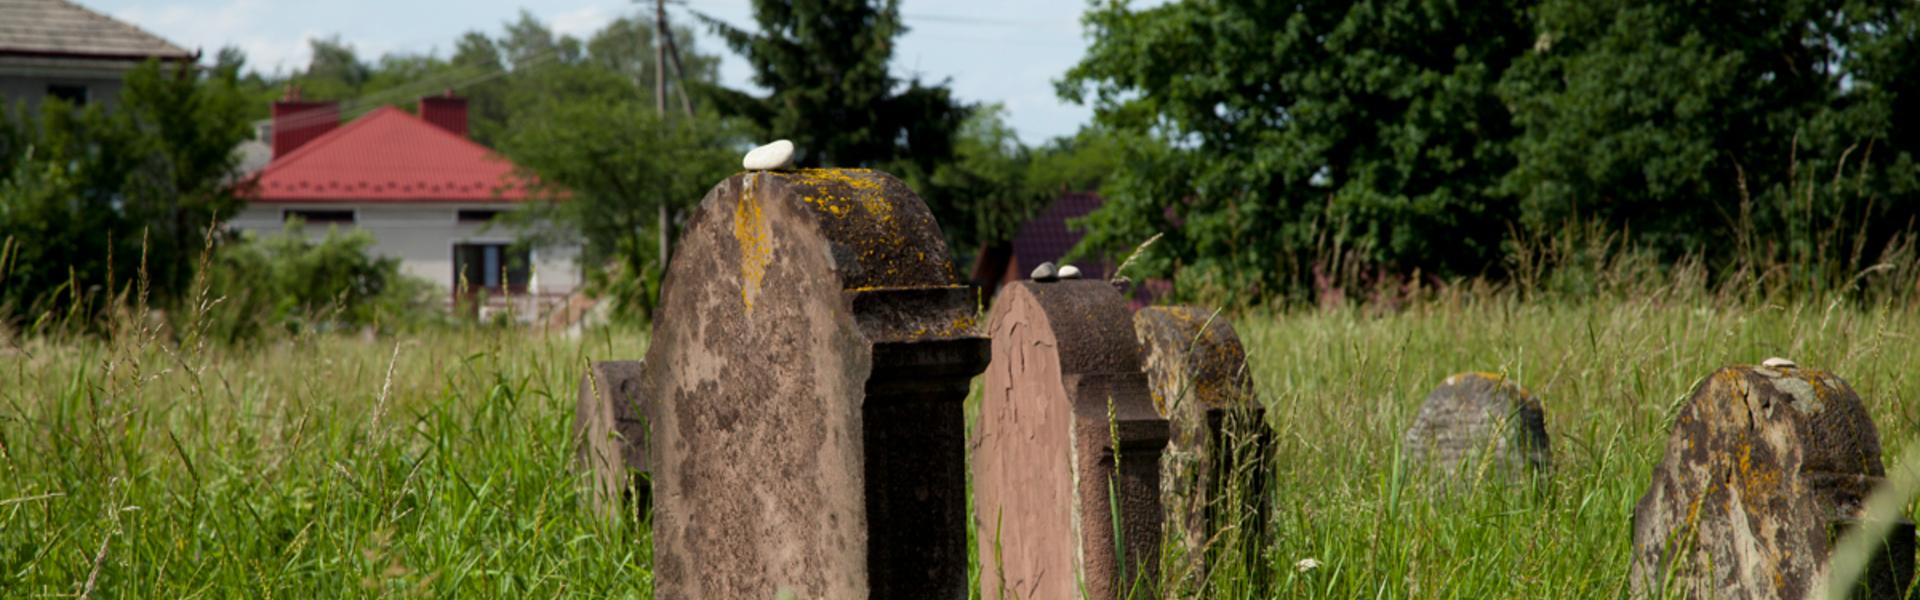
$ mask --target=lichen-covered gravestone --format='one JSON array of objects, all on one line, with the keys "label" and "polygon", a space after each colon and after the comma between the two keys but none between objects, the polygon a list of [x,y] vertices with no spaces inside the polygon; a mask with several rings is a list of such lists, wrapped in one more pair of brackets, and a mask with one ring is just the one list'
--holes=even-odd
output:
[{"label": "lichen-covered gravestone", "polygon": [[1105,281],[1065,280],[1053,282],[1022,281],[1006,285],[991,310],[992,364],[987,368],[973,461],[981,598],[1079,598],[1083,589],[1094,599],[1133,597],[1136,582],[1152,587],[1159,558],[1162,518],[1158,500],[1160,455],[1168,440],[1167,423],[1153,408],[1124,299]]},{"label": "lichen-covered gravestone", "polygon": [[1416,463],[1423,463],[1444,474],[1457,474],[1463,465],[1490,472],[1502,478],[1516,478],[1545,472],[1551,465],[1550,441],[1544,425],[1543,405],[1520,385],[1498,373],[1470,372],[1450,376],[1426,398],[1414,422],[1403,435],[1403,453]]},{"label": "lichen-covered gravestone", "polygon": [[894,177],[868,170],[810,169],[736,174],[713,188],[690,221],[671,263],[645,366],[654,508],[653,536],[656,595],[662,598],[769,598],[784,591],[802,598],[965,598],[968,593],[963,403],[973,376],[986,366],[988,343],[977,331],[978,293],[958,283],[940,230],[921,200]]},{"label": "lichen-covered gravestone", "polygon": [[589,497],[595,509],[603,515],[612,516],[634,506],[643,508],[649,504],[647,486],[637,484],[637,475],[647,471],[645,445],[647,430],[643,417],[643,397],[641,393],[642,361],[600,361],[593,363],[580,382],[575,417],[574,436],[579,445],[576,453],[578,464],[589,476]]},{"label": "lichen-covered gravestone", "polygon": [[[1165,516],[1165,534],[1176,550],[1165,587],[1171,596],[1186,597],[1197,591],[1206,570],[1207,545],[1229,526],[1242,533],[1255,532],[1266,523],[1261,482],[1250,479],[1230,482],[1236,460],[1257,461],[1264,457],[1265,427],[1242,345],[1228,318],[1191,306],[1145,307],[1134,314],[1134,328],[1142,353],[1154,409],[1169,421],[1170,439],[1161,464],[1161,500]],[[1222,483],[1237,483],[1232,489],[1222,489]],[[1242,474],[1259,474],[1259,469],[1247,469]],[[1221,492],[1237,492],[1235,497],[1224,497]]]},{"label": "lichen-covered gravestone", "polygon": [[[1631,591],[1634,597],[1743,598],[1815,598],[1837,536],[1859,514],[1866,497],[1884,475],[1876,429],[1860,399],[1843,379],[1822,371],[1786,366],[1738,366],[1720,369],[1699,383],[1675,420],[1662,462],[1654,469],[1651,486],[1634,509]],[[1856,596],[1899,599],[1913,572],[1913,528],[1903,523],[1876,559]]]}]

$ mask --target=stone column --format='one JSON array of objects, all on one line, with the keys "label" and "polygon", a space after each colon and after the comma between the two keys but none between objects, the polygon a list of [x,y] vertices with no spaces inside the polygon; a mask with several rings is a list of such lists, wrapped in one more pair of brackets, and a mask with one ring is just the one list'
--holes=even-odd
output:
[{"label": "stone column", "polygon": [[894,177],[868,170],[809,169],[739,173],[713,188],[687,226],[670,266],[644,372],[651,437],[656,591],[660,598],[770,598],[784,590],[803,598],[964,598],[968,594],[963,404],[971,377],[987,364],[987,342],[977,331],[978,294],[958,283],[939,229],[923,202]]},{"label": "stone column", "polygon": [[[1787,366],[1735,366],[1718,370],[1699,383],[1674,422],[1662,462],[1654,469],[1650,488],[1635,507],[1630,585],[1633,597],[1813,598],[1827,573],[1829,555],[1839,532],[1859,516],[1864,500],[1884,474],[1876,428],[1859,398],[1843,379],[1824,371]],[[1854,597],[1901,598],[1912,576],[1914,536],[1911,523],[1901,523],[1875,562]]]},{"label": "stone column", "polygon": [[1095,599],[1130,597],[1137,582],[1155,587],[1162,526],[1159,481],[1160,456],[1168,440],[1168,423],[1154,410],[1124,299],[1104,281],[1068,280],[1045,283],[1026,281],[1009,284],[999,292],[989,320],[993,351],[981,403],[973,467],[982,598],[1080,598],[1082,589]]}]

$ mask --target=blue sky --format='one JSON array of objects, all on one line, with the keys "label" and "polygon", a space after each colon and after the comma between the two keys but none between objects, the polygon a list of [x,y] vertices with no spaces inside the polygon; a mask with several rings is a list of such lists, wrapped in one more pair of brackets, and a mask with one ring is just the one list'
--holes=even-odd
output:
[{"label": "blue sky", "polygon": [[[189,49],[203,48],[209,55],[224,45],[245,49],[251,65],[266,72],[303,67],[308,57],[307,39],[337,35],[368,60],[389,52],[446,54],[459,33],[477,29],[495,35],[525,7],[554,30],[582,37],[621,15],[651,12],[652,2],[640,5],[627,0],[551,0],[535,3],[526,0],[410,1],[336,0],[325,2],[274,0],[78,0],[82,4],[145,28]],[[897,75],[919,74],[923,79],[950,79],[954,91],[963,100],[1001,102],[1008,108],[1008,120],[1027,144],[1074,132],[1090,118],[1090,109],[1058,100],[1052,83],[1080,58],[1086,44],[1079,21],[1085,0],[902,0],[902,11],[911,30],[901,40],[892,65]],[[686,6],[743,26],[751,24],[750,0],[685,0]],[[750,74],[744,61],[724,51],[717,39],[703,32],[696,45],[704,51],[723,53],[722,80],[732,86],[748,86]],[[669,5],[669,19],[692,25],[684,9]]]}]

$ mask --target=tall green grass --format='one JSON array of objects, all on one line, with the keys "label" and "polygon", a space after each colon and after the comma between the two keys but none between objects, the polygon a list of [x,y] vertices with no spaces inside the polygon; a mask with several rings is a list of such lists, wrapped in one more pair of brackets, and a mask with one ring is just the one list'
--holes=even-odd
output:
[{"label": "tall green grass", "polygon": [[[642,356],[643,330],[596,331],[578,339],[480,327],[381,337],[302,335],[239,346],[179,341],[133,319],[104,336],[0,338],[0,596],[81,595],[92,597],[582,596],[651,597],[649,540],[643,524],[604,522],[585,503],[583,480],[572,471],[572,413],[578,377],[588,361]],[[1234,315],[1272,431],[1269,472],[1236,474],[1229,494],[1258,494],[1273,508],[1268,522],[1248,521],[1221,540],[1226,557],[1208,562],[1206,598],[1577,598],[1618,596],[1625,592],[1632,506],[1647,486],[1673,416],[1694,382],[1720,366],[1782,356],[1843,375],[1866,400],[1890,462],[1920,435],[1920,310],[1893,294],[1773,298],[1728,294],[1671,282],[1632,287],[1625,276],[1591,296],[1540,296],[1466,286],[1425,293],[1396,310],[1299,308]],[[1400,438],[1427,392],[1451,372],[1500,371],[1529,387],[1545,403],[1556,468],[1539,486],[1436,486],[1398,455]]]},{"label": "tall green grass", "polygon": [[649,539],[638,527],[606,524],[587,509],[572,470],[571,414],[577,377],[588,358],[640,356],[644,334],[608,331],[580,341],[534,336],[519,331],[477,329],[371,341],[353,336],[302,336],[245,348],[184,348],[133,333],[109,339],[15,341],[0,354],[0,596],[79,595],[101,598],[417,596],[649,596]]}]

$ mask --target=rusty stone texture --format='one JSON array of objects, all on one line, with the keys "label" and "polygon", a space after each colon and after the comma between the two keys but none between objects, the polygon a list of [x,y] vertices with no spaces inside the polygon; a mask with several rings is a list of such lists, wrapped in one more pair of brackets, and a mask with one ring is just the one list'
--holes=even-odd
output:
[{"label": "rusty stone texture", "polygon": [[589,500],[598,513],[611,517],[635,506],[642,510],[649,504],[647,486],[638,485],[639,475],[647,472],[645,440],[647,431],[643,415],[644,397],[641,392],[643,361],[595,361],[582,377],[579,388],[574,430],[577,464],[589,477]]},{"label": "rusty stone texture", "polygon": [[[1736,366],[1720,369],[1699,383],[1675,420],[1661,463],[1655,468],[1649,490],[1635,507],[1630,585],[1633,597],[1814,598],[1837,533],[1860,514],[1865,498],[1884,475],[1877,431],[1860,399],[1843,379],[1825,371],[1793,367]],[[1912,527],[1902,523],[1889,550],[1905,562],[1879,557],[1866,580],[1869,588],[1855,597],[1899,598],[1913,571]]]},{"label": "rusty stone texture", "polygon": [[977,332],[978,294],[957,282],[941,232],[922,201],[891,175],[858,168],[739,173],[714,187],[689,222],[669,269],[644,370],[652,444],[656,594],[662,598],[768,598],[785,589],[803,598],[964,598],[967,594],[964,401],[972,377],[987,365],[987,341]]},{"label": "rusty stone texture", "polygon": [[[993,352],[983,390],[973,460],[981,598],[1079,598],[1083,588],[1091,599],[1133,596],[1135,582],[1156,583],[1162,522],[1159,500],[1159,463],[1168,438],[1168,425],[1153,407],[1124,299],[1105,281],[1075,280],[1042,283],[1030,281],[1010,283],[998,293],[989,321]],[[1117,550],[1113,499],[1119,508],[1122,557]]]},{"label": "rusty stone texture", "polygon": [[1545,473],[1551,466],[1550,440],[1545,429],[1543,405],[1524,388],[1501,374],[1486,372],[1470,372],[1451,375],[1426,398],[1414,422],[1403,435],[1403,453],[1413,461],[1430,465],[1440,474],[1455,475],[1464,466],[1483,467],[1505,481]]},{"label": "rusty stone texture", "polygon": [[[1257,400],[1245,353],[1230,320],[1212,311],[1190,306],[1154,306],[1136,311],[1133,320],[1154,407],[1170,424],[1170,441],[1161,462],[1161,501],[1165,516],[1164,536],[1175,547],[1165,586],[1170,596],[1189,597],[1200,589],[1200,579],[1206,572],[1207,545],[1226,524],[1214,509],[1220,483],[1231,467],[1230,439],[1242,439],[1261,446],[1265,439],[1263,412]],[[1265,522],[1263,506],[1255,506],[1239,516],[1251,518],[1235,527],[1257,527]],[[1228,411],[1244,411],[1233,423],[1242,429],[1223,439]]]}]

